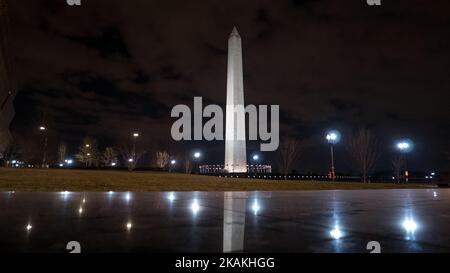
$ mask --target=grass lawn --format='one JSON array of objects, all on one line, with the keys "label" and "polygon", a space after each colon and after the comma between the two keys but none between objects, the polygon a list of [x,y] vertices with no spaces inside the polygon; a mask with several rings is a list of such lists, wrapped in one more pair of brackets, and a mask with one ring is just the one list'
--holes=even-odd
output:
[{"label": "grass lawn", "polygon": [[370,184],[342,182],[295,181],[250,179],[234,178],[223,178],[197,175],[157,172],[139,172],[96,170],[38,169],[16,169],[0,168],[0,191],[124,191],[225,191],[258,190],[268,191],[281,190],[319,190],[342,189],[380,189],[403,188],[423,188],[427,186],[415,184],[393,184],[376,183]]}]

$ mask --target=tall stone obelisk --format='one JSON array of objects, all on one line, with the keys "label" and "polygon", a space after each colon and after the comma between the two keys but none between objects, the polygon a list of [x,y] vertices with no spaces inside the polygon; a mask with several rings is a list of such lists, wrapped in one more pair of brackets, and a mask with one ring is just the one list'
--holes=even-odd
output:
[{"label": "tall stone obelisk", "polygon": [[230,173],[240,173],[247,172],[245,125],[245,123],[243,75],[242,55],[241,38],[235,26],[234,27],[228,40],[228,52],[227,75],[227,88],[226,111],[225,144],[225,157],[224,170]]}]

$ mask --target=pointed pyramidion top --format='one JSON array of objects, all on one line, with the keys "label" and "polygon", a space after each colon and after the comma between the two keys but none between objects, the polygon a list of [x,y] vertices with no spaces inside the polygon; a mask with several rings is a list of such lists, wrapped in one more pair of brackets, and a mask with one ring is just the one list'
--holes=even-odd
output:
[{"label": "pointed pyramidion top", "polygon": [[239,37],[240,37],[240,36],[236,27],[234,26],[232,31],[230,35],[230,37],[234,36]]}]

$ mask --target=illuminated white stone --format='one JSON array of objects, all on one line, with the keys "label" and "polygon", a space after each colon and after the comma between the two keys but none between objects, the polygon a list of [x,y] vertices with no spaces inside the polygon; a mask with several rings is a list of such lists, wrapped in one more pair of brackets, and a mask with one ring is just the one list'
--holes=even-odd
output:
[{"label": "illuminated white stone", "polygon": [[224,167],[227,172],[234,173],[247,172],[246,148],[245,133],[245,123],[243,73],[242,57],[241,38],[235,26],[228,40],[228,53],[227,76],[227,88],[226,111],[225,156],[225,160]]}]

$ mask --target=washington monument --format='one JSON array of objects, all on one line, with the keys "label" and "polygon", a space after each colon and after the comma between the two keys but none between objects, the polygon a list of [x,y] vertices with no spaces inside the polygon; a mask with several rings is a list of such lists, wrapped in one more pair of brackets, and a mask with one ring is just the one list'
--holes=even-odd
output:
[{"label": "washington monument", "polygon": [[228,52],[227,75],[226,119],[225,134],[225,159],[224,168],[226,172],[233,173],[242,173],[247,172],[245,125],[244,97],[242,57],[241,38],[235,26],[234,27],[228,40]]}]

